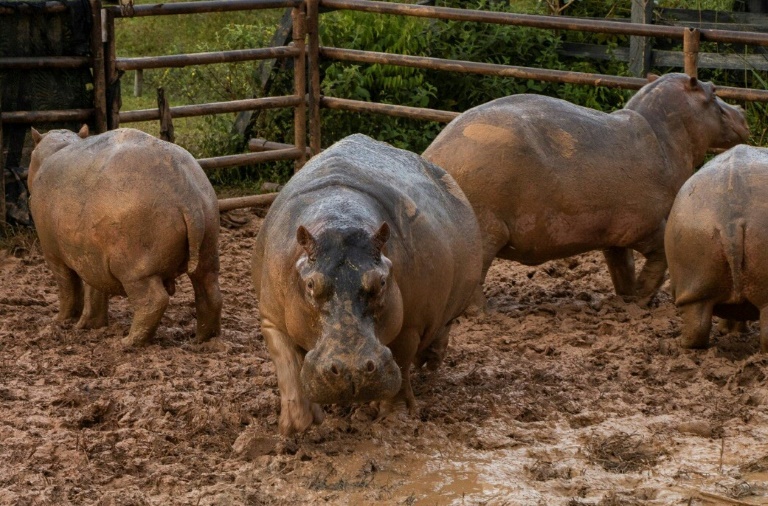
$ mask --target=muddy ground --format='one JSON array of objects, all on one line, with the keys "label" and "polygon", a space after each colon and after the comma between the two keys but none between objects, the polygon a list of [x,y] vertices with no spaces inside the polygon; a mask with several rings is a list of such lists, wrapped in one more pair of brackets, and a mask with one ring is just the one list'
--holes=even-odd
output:
[{"label": "muddy ground", "polygon": [[204,345],[192,344],[195,320],[191,285],[183,278],[152,346],[123,352],[119,340],[129,329],[131,313],[124,299],[112,298],[109,328],[85,331],[54,324],[58,293],[35,243],[0,252],[0,504],[206,505],[251,504],[305,504],[508,505],[768,504],[768,357],[759,356],[756,324],[746,334],[722,336],[713,331],[713,347],[704,351],[681,350],[675,341],[682,327],[666,287],[648,311],[615,297],[601,256],[593,253],[532,268],[503,261],[493,265],[486,288],[490,307],[485,315],[459,319],[444,366],[435,372],[418,372],[413,380],[420,413],[413,418],[402,412],[375,422],[366,406],[326,407],[326,421],[300,436],[286,439],[277,436],[278,396],[274,371],[259,330],[258,313],[248,274],[250,250],[261,219],[255,218],[244,227],[223,230],[221,283],[225,301],[222,337]]}]

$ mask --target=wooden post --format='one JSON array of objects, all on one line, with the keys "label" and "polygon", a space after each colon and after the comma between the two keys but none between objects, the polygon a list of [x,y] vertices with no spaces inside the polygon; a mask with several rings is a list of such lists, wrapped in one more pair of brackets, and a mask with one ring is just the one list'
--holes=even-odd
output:
[{"label": "wooden post", "polygon": [[107,118],[106,85],[104,55],[104,47],[102,42],[101,9],[102,5],[100,0],[90,0],[92,19],[91,42],[91,51],[94,92],[94,108],[95,112],[94,125],[97,133],[104,133],[107,129]]},{"label": "wooden post", "polygon": [[[6,209],[5,186],[5,151],[3,145],[3,127],[1,118],[0,120],[0,232],[4,232],[6,221]],[[1,115],[1,105],[0,107],[0,117]]]},{"label": "wooden post", "polygon": [[300,51],[294,60],[294,94],[302,101],[294,108],[294,122],[295,144],[296,148],[300,150],[301,156],[295,161],[295,171],[297,171],[303,166],[306,161],[306,137],[307,127],[306,122],[307,118],[306,93],[306,47],[305,43],[306,29],[306,15],[305,4],[300,5],[292,10],[293,26],[293,40],[292,45]]},{"label": "wooden post", "polygon": [[119,128],[119,111],[121,106],[120,85],[120,78],[116,65],[115,26],[115,17],[114,13],[110,11],[106,11],[104,31],[105,39],[105,68],[107,88],[107,125],[109,130]]},{"label": "wooden post", "polygon": [[[646,77],[651,68],[652,40],[650,37],[630,36],[629,66],[631,74],[638,77]],[[631,23],[652,24],[653,20],[653,0],[632,0],[631,9]]]},{"label": "wooden post", "polygon": [[310,146],[312,157],[321,151],[321,129],[320,106],[321,95],[320,84],[319,53],[319,14],[318,12],[319,0],[308,0],[307,5],[307,12],[308,24],[307,28],[308,36],[309,89],[309,120]]},{"label": "wooden post", "polygon": [[141,97],[143,93],[143,69],[135,69],[134,86],[134,97]]},{"label": "wooden post", "polygon": [[161,87],[157,87],[157,101],[160,114],[160,139],[170,142],[175,142],[175,136],[170,107],[164,93],[164,89]]},{"label": "wooden post", "polygon": [[698,77],[697,69],[700,41],[700,33],[699,29],[693,28],[686,28],[684,34],[683,48],[684,56],[684,69],[685,73],[692,77]]}]

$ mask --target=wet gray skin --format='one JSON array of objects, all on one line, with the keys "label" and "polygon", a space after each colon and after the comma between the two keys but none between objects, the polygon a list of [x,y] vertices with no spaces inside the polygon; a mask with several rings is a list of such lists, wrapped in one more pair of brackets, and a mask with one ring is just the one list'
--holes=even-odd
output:
[{"label": "wet gray skin", "polygon": [[386,301],[391,271],[391,262],[380,253],[389,235],[389,227],[385,223],[374,236],[360,229],[330,229],[315,238],[303,227],[298,228],[297,240],[308,253],[298,261],[297,269],[304,284],[307,299],[317,309],[322,329],[316,347],[307,353],[300,377],[303,390],[311,401],[322,404],[359,402],[391,397],[399,391],[401,384],[401,374],[389,348],[381,344],[375,334],[375,326]]}]

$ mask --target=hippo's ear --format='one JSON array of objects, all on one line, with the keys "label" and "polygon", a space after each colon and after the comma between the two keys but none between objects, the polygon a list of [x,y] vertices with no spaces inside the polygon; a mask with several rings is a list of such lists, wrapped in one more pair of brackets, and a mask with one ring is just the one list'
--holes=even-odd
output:
[{"label": "hippo's ear", "polygon": [[653,73],[649,73],[648,75],[647,73],[647,79],[649,83],[652,82],[653,82],[659,78],[659,75]]},{"label": "hippo's ear", "polygon": [[297,230],[297,240],[299,245],[303,247],[307,254],[309,259],[313,261],[316,259],[316,240],[307,229],[303,226],[299,226]]},{"label": "hippo's ear", "polygon": [[699,85],[698,79],[695,77],[691,76],[686,84],[686,88],[689,90],[696,90]]},{"label": "hippo's ear", "polygon": [[31,129],[31,134],[35,144],[36,145],[40,142],[42,138],[42,134],[33,127]]},{"label": "hippo's ear", "polygon": [[83,124],[83,125],[80,130],[79,129],[78,135],[80,138],[85,139],[89,134],[89,128],[87,124]]},{"label": "hippo's ear", "polygon": [[380,253],[383,249],[390,236],[390,228],[387,222],[383,222],[376,233],[373,235],[372,240],[375,246]]}]

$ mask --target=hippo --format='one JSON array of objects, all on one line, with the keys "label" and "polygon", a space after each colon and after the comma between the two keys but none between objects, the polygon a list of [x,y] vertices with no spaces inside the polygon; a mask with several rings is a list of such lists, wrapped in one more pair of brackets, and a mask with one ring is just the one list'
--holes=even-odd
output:
[{"label": "hippo", "polygon": [[[664,223],[678,190],[711,148],[729,148],[748,139],[749,133],[743,112],[717,98],[714,85],[683,74],[668,74],[661,77],[654,77],[620,110],[609,114],[574,105],[559,99],[530,94],[507,96],[470,109],[451,121],[424,152],[423,157],[447,170],[454,178],[474,207],[483,237],[483,280],[495,256],[531,265],[602,248],[617,294],[646,305],[661,285],[666,269],[663,246]],[[644,255],[646,262],[636,282],[633,249]],[[482,308],[484,300],[481,288],[473,299]]]},{"label": "hippo", "polygon": [[451,322],[464,311],[478,285],[481,275],[480,232],[470,204],[454,180],[443,170],[414,154],[358,134],[341,140],[310,161],[282,189],[267,214],[256,239],[252,263],[252,273],[261,319],[261,330],[275,367],[281,400],[279,431],[285,435],[300,432],[323,419],[322,404],[345,404],[370,401],[379,408],[380,418],[390,412],[398,401],[404,401],[410,413],[415,413],[415,400],[409,377],[411,365],[436,369],[445,351]]},{"label": "hippo", "polygon": [[203,341],[219,334],[222,301],[218,283],[219,262],[218,253],[219,214],[216,195],[204,172],[190,153],[180,147],[134,129],[122,128],[91,137],[86,125],[77,134],[67,130],[53,130],[43,135],[32,129],[35,145],[29,168],[30,207],[44,257],[54,274],[59,291],[59,321],[77,318],[76,328],[96,328],[107,326],[108,295],[126,295],[135,312],[129,333],[121,342],[127,346],[143,344],[154,335],[175,288],[175,279],[186,271],[194,288],[197,320],[196,339]]},{"label": "hippo", "polygon": [[683,331],[680,342],[684,348],[703,348],[708,346],[712,315],[731,320],[724,326],[734,328],[733,321],[760,320],[761,328],[760,350],[768,354],[768,149],[746,146],[737,146],[714,158],[705,165],[682,186],[671,209],[665,232],[666,256],[668,263],[672,294],[683,318]]}]

